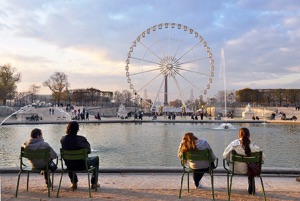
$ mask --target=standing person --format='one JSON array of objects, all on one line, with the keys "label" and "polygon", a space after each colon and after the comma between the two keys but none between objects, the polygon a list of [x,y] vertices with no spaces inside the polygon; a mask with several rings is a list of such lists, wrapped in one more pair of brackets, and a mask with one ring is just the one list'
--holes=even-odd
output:
[{"label": "standing person", "polygon": [[[211,149],[210,145],[208,143],[205,139],[198,139],[193,133],[189,132],[185,134],[184,135],[178,149],[178,156],[180,159],[184,151],[185,152],[195,150],[200,150]],[[199,188],[201,187],[201,183],[200,182],[204,174],[205,173],[194,172],[197,171],[208,171],[209,165],[209,161],[189,161],[189,167],[194,170],[193,175],[194,182],[195,188]],[[212,158],[214,161],[216,157],[212,150]]]},{"label": "standing person", "polygon": [[[36,128],[31,131],[30,139],[29,139],[24,143],[22,145],[23,149],[36,150],[49,148],[50,150],[50,154],[49,152],[50,158],[46,161],[42,159],[38,159],[30,160],[31,163],[33,168],[41,169],[46,168],[46,166],[49,162],[50,161],[58,157],[56,153],[48,143],[44,141],[43,136],[41,129]],[[48,177],[47,172],[43,172],[46,185],[51,185],[51,181],[48,181]]]},{"label": "standing person", "polygon": [[[77,134],[79,130],[79,126],[78,122],[74,121],[70,122],[69,122],[67,126],[66,135],[62,137],[61,141],[62,149],[67,150],[77,150],[85,148],[88,152],[90,155],[91,151],[91,148],[89,143],[85,137],[83,136],[77,135]],[[84,168],[84,164],[80,163],[80,161],[69,161],[65,160],[66,165],[68,169],[82,169]],[[71,181],[71,188],[73,189],[77,189],[77,186],[78,178],[75,172],[69,171],[69,177]],[[97,167],[95,168],[99,169],[99,158],[98,156],[94,156],[92,157],[88,157],[88,166]],[[98,182],[98,175],[96,175],[97,171],[94,171],[92,175],[91,182],[92,186],[90,188],[95,189],[101,185]],[[73,178],[73,173],[74,175],[74,181],[72,180]]]},{"label": "standing person", "polygon": [[89,120],[89,113],[90,112],[86,111],[86,120]]},{"label": "standing person", "polygon": [[[230,143],[224,151],[223,156],[226,160],[230,160],[231,158],[231,154],[232,150],[236,150],[237,154],[248,156],[250,156],[251,152],[257,152],[261,151],[259,147],[253,144],[250,139],[250,131],[246,128],[241,128],[239,131],[238,135],[238,139],[235,140]],[[234,166],[235,168],[234,169],[235,173],[242,174],[247,174],[248,172],[248,167],[246,163],[239,162],[235,162]],[[252,184],[254,187],[254,192],[253,192],[255,195],[255,182],[253,178],[249,177],[248,178],[248,193],[252,195]],[[265,158],[263,153],[263,160]],[[230,169],[232,168],[231,166]]]}]

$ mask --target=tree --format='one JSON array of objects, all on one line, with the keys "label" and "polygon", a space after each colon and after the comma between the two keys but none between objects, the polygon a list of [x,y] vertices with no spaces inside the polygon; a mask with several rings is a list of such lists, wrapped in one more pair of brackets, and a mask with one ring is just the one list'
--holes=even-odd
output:
[{"label": "tree", "polygon": [[[133,95],[130,91],[126,90],[122,90],[122,96],[124,99],[125,105],[130,106],[132,104],[131,100],[133,99]],[[135,99],[136,100],[134,100],[136,104],[137,102],[135,101],[140,101]]]},{"label": "tree", "polygon": [[33,84],[29,86],[31,87],[30,88],[28,92],[30,94],[31,102],[33,103],[36,99],[36,95],[38,92],[40,88],[40,86]]},{"label": "tree", "polygon": [[6,105],[6,103],[8,99],[13,99],[16,94],[17,85],[16,85],[21,79],[21,74],[19,73],[15,73],[16,69],[12,67],[11,66],[10,64],[6,64],[2,66],[1,65],[0,74],[0,96],[2,100],[3,105]]},{"label": "tree", "polygon": [[49,87],[49,88],[52,92],[52,96],[55,101],[57,101],[58,104],[60,104],[61,98],[62,97],[64,88],[69,87],[69,85],[67,75],[62,72],[56,72],[52,75],[51,75],[49,79],[44,82],[43,81],[43,85]]},{"label": "tree", "polygon": [[119,91],[115,91],[114,96],[115,104],[118,105],[123,103],[123,102],[122,99],[123,101],[123,96],[121,92]]},{"label": "tree", "polygon": [[282,105],[283,100],[284,96],[284,89],[278,88],[280,89],[274,89],[274,93],[275,97],[279,103],[280,108]]}]

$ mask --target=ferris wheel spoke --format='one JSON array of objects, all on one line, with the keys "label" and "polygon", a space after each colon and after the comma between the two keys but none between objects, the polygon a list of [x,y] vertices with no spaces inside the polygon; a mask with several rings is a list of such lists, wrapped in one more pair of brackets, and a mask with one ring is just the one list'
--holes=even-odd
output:
[{"label": "ferris wheel spoke", "polygon": [[180,63],[177,64],[180,65],[191,63],[197,62],[202,60],[209,59],[208,57],[203,57],[205,58],[194,59],[196,60],[187,61]]},{"label": "ferris wheel spoke", "polygon": [[154,100],[154,104],[157,100],[158,98],[159,100],[159,95],[161,91],[162,87],[164,83],[164,79],[162,79],[162,81],[158,90],[156,96]]},{"label": "ferris wheel spoke", "polygon": [[197,45],[195,45],[188,50],[180,56],[177,60],[178,61],[181,59],[195,48],[202,42],[199,41],[195,44]]},{"label": "ferris wheel spoke", "polygon": [[158,60],[162,60],[163,59],[159,56],[147,46],[145,45],[141,42],[138,42],[143,46],[151,53],[153,53],[151,54],[158,58]]},{"label": "ferris wheel spoke", "polygon": [[159,68],[155,68],[157,69],[146,70],[148,71],[143,71],[135,73],[129,74],[132,76],[143,74],[144,74],[155,71],[160,71],[163,69]]},{"label": "ferris wheel spoke", "polygon": [[177,74],[181,77],[192,86],[198,90],[200,91],[202,90],[198,88],[194,83],[190,81],[182,75],[179,73]]},{"label": "ferris wheel spoke", "polygon": [[197,74],[201,75],[210,76],[210,74],[204,73],[199,72],[186,69],[181,68],[178,68],[177,72],[180,72],[178,70],[180,69],[181,71],[185,71]]},{"label": "ferris wheel spoke", "polygon": [[180,42],[176,51],[174,55],[174,58],[176,58],[177,54],[184,43],[186,36],[186,34]]},{"label": "ferris wheel spoke", "polygon": [[186,107],[183,94],[182,95],[182,91],[178,82],[175,76],[174,75],[173,79],[175,83],[177,91],[179,94],[181,98],[183,105]]},{"label": "ferris wheel spoke", "polygon": [[158,63],[154,61],[147,60],[135,57],[131,57],[132,59],[146,62],[159,65],[161,63]]},{"label": "ferris wheel spoke", "polygon": [[151,79],[151,80],[138,90],[136,91],[138,92],[142,90],[156,79],[164,73],[162,72],[158,74],[158,75]]},{"label": "ferris wheel spoke", "polygon": [[[156,39],[156,41],[157,41],[159,45],[159,49],[160,49],[164,58],[165,58],[165,53],[162,47],[161,41],[160,41],[155,32],[154,31],[154,35]],[[161,59],[160,58],[160,60],[161,60]]]}]

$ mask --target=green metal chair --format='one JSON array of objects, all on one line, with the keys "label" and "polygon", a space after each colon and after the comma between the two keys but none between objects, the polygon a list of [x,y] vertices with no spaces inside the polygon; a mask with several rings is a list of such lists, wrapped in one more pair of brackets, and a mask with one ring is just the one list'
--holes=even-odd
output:
[{"label": "green metal chair", "polygon": [[[208,173],[210,175],[211,179],[212,195],[214,201],[214,167],[215,169],[218,165],[218,159],[217,157],[215,161],[213,161],[212,156],[212,150],[208,149],[204,150],[195,150],[183,153],[181,159],[181,163],[183,170],[183,171],[181,179],[181,185],[179,195],[179,199],[181,198],[182,188],[184,176],[187,172],[187,179],[188,193],[189,191],[189,173],[197,172],[195,171],[189,167],[186,166],[189,160],[196,161],[209,161],[209,164],[208,171],[204,171],[204,173]],[[217,162],[216,163],[216,164],[213,163]]]},{"label": "green metal chair", "polygon": [[[26,172],[27,174],[27,185],[26,189],[28,192],[29,182],[29,174],[32,173],[39,173],[42,171],[47,172],[48,180],[49,182],[50,180],[50,170],[47,163],[46,167],[42,169],[38,168],[34,168],[30,165],[31,166],[27,166],[24,162],[25,159],[33,160],[35,159],[39,159],[47,161],[49,161],[50,155],[50,150],[49,148],[45,149],[33,150],[26,149],[22,147],[21,146],[20,158],[19,156],[20,162],[20,171],[19,171],[17,184],[15,196],[17,197],[18,193],[19,185],[20,181],[20,177],[23,172]],[[54,176],[54,172],[52,172],[52,179],[51,186],[51,190],[53,190]],[[48,189],[48,197],[50,197],[50,185],[47,185]],[[56,161],[56,165],[57,163],[59,161]]]},{"label": "green metal chair", "polygon": [[[87,173],[88,175],[88,180],[89,196],[91,199],[91,192],[90,177],[90,173],[93,173],[91,172],[96,171],[96,176],[98,176],[98,169],[95,167],[88,167],[88,152],[86,149],[74,150],[66,150],[60,149],[60,157],[62,168],[61,176],[57,193],[57,197],[59,197],[59,195],[61,184],[62,178],[64,173],[69,173],[67,172],[71,171],[75,173]],[[77,160],[82,160],[85,166],[84,168],[79,170],[77,169],[70,169],[64,168],[64,160],[70,160],[68,161],[74,160],[79,161]],[[74,179],[74,173],[73,175],[73,181]],[[96,192],[97,190],[97,186],[95,190]],[[96,180],[98,180],[97,177]]]},{"label": "green metal chair", "polygon": [[[241,174],[235,173],[234,168],[235,170],[235,162],[250,163],[259,163],[260,165],[260,170],[263,163],[262,156],[262,152],[252,152],[250,156],[248,157],[244,155],[237,154],[235,150],[233,150],[231,154],[232,156],[232,160],[230,161],[223,159],[223,166],[224,168],[227,172],[227,184],[228,196],[228,200],[230,200],[232,183],[232,179],[234,175],[244,175],[249,176],[246,174]],[[264,200],[266,200],[265,192],[263,182],[261,175],[260,173],[259,175],[257,175],[260,179],[262,187],[263,192]],[[254,195],[254,184],[252,187],[252,195]],[[232,167],[231,171],[229,167],[230,166]],[[230,181],[229,179],[229,175],[231,175],[230,177]]]}]

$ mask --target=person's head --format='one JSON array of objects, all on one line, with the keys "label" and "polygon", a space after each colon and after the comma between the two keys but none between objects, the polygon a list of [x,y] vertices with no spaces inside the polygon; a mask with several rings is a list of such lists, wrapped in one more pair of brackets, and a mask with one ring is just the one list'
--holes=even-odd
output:
[{"label": "person's head", "polygon": [[245,150],[245,154],[248,156],[250,156],[251,152],[250,145],[251,140],[250,142],[250,133],[249,129],[245,128],[241,128],[239,131],[238,137],[241,142],[242,145]]},{"label": "person's head", "polygon": [[68,135],[77,135],[77,133],[79,130],[79,126],[78,122],[74,121],[72,121],[68,123],[66,133]]},{"label": "person's head", "polygon": [[31,138],[41,138],[42,137],[42,133],[41,129],[36,128],[32,130],[31,133]]},{"label": "person's head", "polygon": [[196,147],[196,140],[198,140],[198,139],[193,133],[189,132],[185,134],[184,135],[182,139],[182,145],[181,150],[182,152],[194,150],[198,149]]}]

